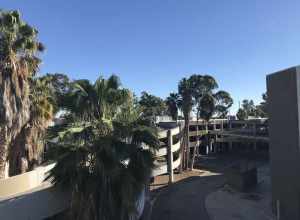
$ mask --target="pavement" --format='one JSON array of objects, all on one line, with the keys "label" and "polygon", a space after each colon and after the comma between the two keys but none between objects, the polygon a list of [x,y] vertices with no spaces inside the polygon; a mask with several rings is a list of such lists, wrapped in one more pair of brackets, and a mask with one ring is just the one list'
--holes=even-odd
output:
[{"label": "pavement", "polygon": [[260,196],[255,194],[249,195],[245,195],[235,192],[229,190],[223,189],[216,192],[212,193],[206,198],[205,203],[206,209],[209,214],[211,220],[276,220],[272,214],[269,209],[269,200]]},{"label": "pavement", "polygon": [[225,185],[223,188],[215,192],[209,194],[206,198],[205,203],[206,209],[208,212],[211,220],[276,220],[275,216],[272,214],[271,205],[270,180],[269,169],[268,165],[259,168],[258,173],[258,186],[249,192],[245,193],[239,192]]},{"label": "pavement", "polygon": [[191,176],[181,180],[173,184],[165,189],[160,189],[160,193],[156,199],[153,206],[151,220],[193,220],[197,219],[202,220],[208,220],[210,219],[205,207],[205,199],[208,194],[218,189],[224,185],[224,176],[217,173],[204,172],[206,173],[201,172],[200,176]]},{"label": "pavement", "polygon": [[271,209],[270,178],[268,165],[266,164],[260,167],[258,171],[258,186],[254,189],[247,193],[241,193],[234,190],[227,186],[225,178],[223,174],[224,168],[232,163],[232,158],[217,158],[210,157],[206,158],[202,158],[200,167],[205,170],[193,171],[175,175],[175,182],[171,185],[167,185],[167,175],[161,177],[155,181],[156,185],[152,189],[151,195],[153,195],[152,204],[152,212],[151,219],[154,220],[241,220],[274,220]]}]

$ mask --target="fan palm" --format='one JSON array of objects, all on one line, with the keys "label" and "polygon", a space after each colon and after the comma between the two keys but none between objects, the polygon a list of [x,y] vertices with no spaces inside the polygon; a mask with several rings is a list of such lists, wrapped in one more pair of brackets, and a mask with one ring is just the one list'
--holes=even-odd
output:
[{"label": "fan palm", "polygon": [[[132,95],[127,90],[121,89],[119,84],[111,84],[108,80],[102,79],[93,85],[85,81],[76,81],[69,97],[74,98],[68,103],[75,103],[78,107],[81,103],[85,103],[85,108],[77,109],[69,107],[69,114],[82,117],[69,117],[65,124],[54,127],[48,138],[55,141],[50,142],[51,147],[48,156],[56,160],[56,166],[51,171],[49,177],[56,185],[71,191],[71,219],[122,220],[133,218],[137,215],[136,204],[138,198],[148,181],[153,165],[153,152],[159,145],[155,128],[150,127],[150,122],[141,119],[139,110],[134,107]],[[109,93],[118,98],[113,100]]]},{"label": "fan palm", "polygon": [[130,96],[130,92],[126,89],[120,88],[121,85],[118,76],[113,75],[107,79],[107,80],[101,77],[98,78],[94,84],[92,84],[87,80],[77,80],[73,82],[71,91],[66,98],[63,106],[68,110],[73,113],[77,116],[87,120],[98,119],[111,119],[115,116],[118,111],[118,107],[125,103],[129,100]]},{"label": "fan palm", "polygon": [[22,20],[19,11],[0,11],[0,136],[0,179],[4,177],[8,154],[11,143],[21,130],[27,123],[29,119],[30,104],[29,97],[29,84],[28,79],[35,74],[38,70],[39,65],[41,61],[36,54],[44,50],[44,46],[37,40],[38,31],[23,21]]},{"label": "fan palm", "polygon": [[37,78],[32,78],[30,81],[30,116],[26,126],[23,127],[12,143],[9,155],[9,175],[15,175],[20,174],[32,169],[41,162],[44,144],[43,141],[46,129],[51,121],[53,117],[54,111],[54,102],[52,92],[49,85],[49,81],[48,77],[41,77]]},{"label": "fan palm", "polygon": [[181,150],[182,159],[181,168],[185,169],[188,167],[189,157],[189,130],[190,114],[192,110],[194,104],[193,99],[193,87],[190,79],[184,78],[179,82],[178,89],[178,93],[180,96],[179,102],[179,106],[183,113],[184,117],[184,125],[183,144]]},{"label": "fan palm", "polygon": [[178,115],[178,109],[179,95],[176,93],[170,93],[170,94],[166,99],[166,101],[165,101],[168,108],[168,111],[171,116],[173,120],[177,121]]}]

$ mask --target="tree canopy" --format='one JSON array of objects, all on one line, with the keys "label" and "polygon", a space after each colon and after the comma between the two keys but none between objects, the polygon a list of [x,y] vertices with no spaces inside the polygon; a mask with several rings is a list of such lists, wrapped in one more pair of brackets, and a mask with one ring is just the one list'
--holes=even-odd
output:
[{"label": "tree canopy", "polygon": [[[51,170],[49,178],[53,178],[53,183],[72,192],[71,213],[71,219],[96,219],[127,220],[136,215],[136,202],[138,198],[148,181],[153,167],[153,153],[159,146],[156,129],[149,121],[141,117],[140,109],[135,107],[134,98],[130,91],[121,87],[119,79],[114,75],[106,79],[100,77],[93,85],[87,80],[77,80],[71,83],[71,88],[66,95],[68,100],[65,106],[68,110],[65,116],[65,122],[52,128],[48,135],[48,143],[51,148],[48,154],[48,158],[57,160],[56,166]],[[149,148],[144,148],[145,144]]]},{"label": "tree canopy", "polygon": [[141,107],[143,116],[147,118],[151,118],[152,121],[155,121],[155,117],[164,115],[167,111],[167,107],[164,101],[164,100],[159,97],[152,95],[144,91],[145,92],[142,92],[139,102],[139,104]]}]

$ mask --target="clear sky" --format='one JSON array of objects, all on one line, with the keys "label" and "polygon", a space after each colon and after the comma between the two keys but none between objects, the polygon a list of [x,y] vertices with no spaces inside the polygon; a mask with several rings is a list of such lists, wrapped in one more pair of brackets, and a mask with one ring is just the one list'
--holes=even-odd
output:
[{"label": "clear sky", "polygon": [[229,91],[234,98],[235,102],[232,112],[237,109],[238,102],[245,98],[251,98],[259,103],[261,95],[265,90],[265,76],[269,73],[292,66],[300,64],[300,0],[117,0],[0,0],[0,9],[19,9],[23,15],[24,19],[40,31],[40,40],[46,45],[47,49],[43,56],[42,73],[51,72],[60,72],[68,74],[72,79],[87,78],[94,81],[100,73],[105,76],[115,73],[120,76],[124,86],[129,88],[139,95],[144,90],[158,96],[165,97],[171,92],[177,90],[178,80],[193,73],[211,74],[218,80],[220,88]]}]

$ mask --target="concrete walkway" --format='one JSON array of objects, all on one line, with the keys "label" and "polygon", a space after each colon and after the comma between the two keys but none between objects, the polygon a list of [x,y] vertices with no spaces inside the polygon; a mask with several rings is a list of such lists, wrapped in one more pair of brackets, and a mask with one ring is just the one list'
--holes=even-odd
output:
[{"label": "concrete walkway", "polygon": [[205,199],[208,194],[219,189],[224,183],[224,176],[214,173],[205,172],[199,176],[192,176],[177,182],[165,189],[163,189],[154,204],[152,212],[151,220],[197,220],[195,219],[204,220],[209,220],[209,217],[205,207]]},{"label": "concrete walkway", "polygon": [[270,200],[266,198],[261,197],[258,195],[253,194],[253,195],[242,194],[237,192],[233,192],[223,189],[216,192],[212,193],[207,197],[205,202],[207,211],[208,211],[211,220],[275,220],[274,216],[273,216],[269,207]]},{"label": "concrete walkway", "polygon": [[275,218],[272,213],[271,206],[271,193],[270,189],[271,185],[269,165],[259,167],[258,172],[258,186],[251,190],[251,192],[245,193],[239,192],[234,190],[228,186],[226,186],[219,190],[208,195],[205,202],[206,208],[210,216],[211,220],[274,220]]}]

